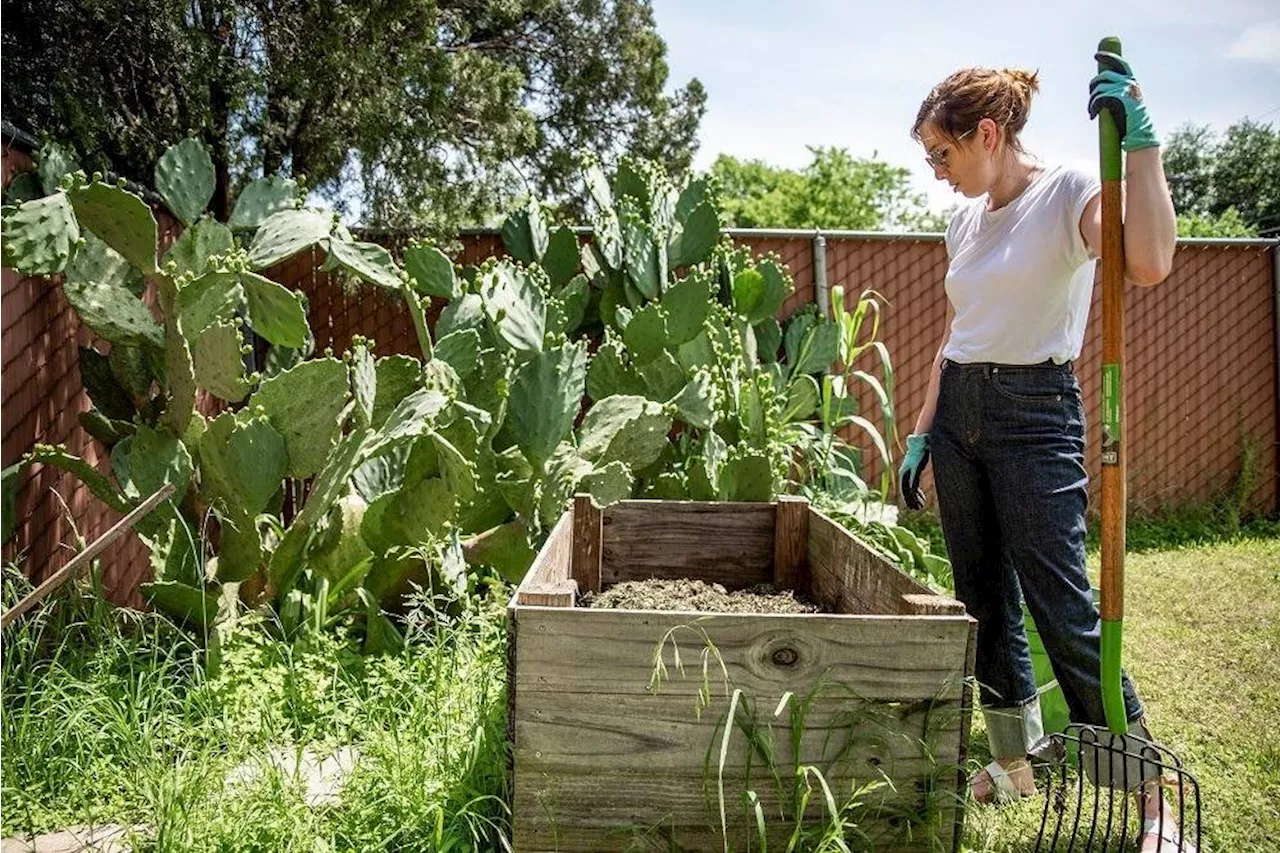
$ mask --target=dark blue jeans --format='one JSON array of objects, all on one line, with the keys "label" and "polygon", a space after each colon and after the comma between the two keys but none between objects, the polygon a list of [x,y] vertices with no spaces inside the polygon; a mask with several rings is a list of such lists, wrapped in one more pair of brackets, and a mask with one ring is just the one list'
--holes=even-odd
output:
[{"label": "dark blue jeans", "polygon": [[[1023,597],[1037,626],[1075,723],[1105,724],[1100,683],[1100,617],[1091,596],[1085,565],[1087,474],[1084,464],[1085,420],[1079,386],[1069,363],[1019,366],[944,362],[930,444],[941,520],[955,578],[956,594],[977,621],[976,673],[995,758],[1022,756],[1041,734],[1037,693],[1021,608]],[[1123,684],[1127,716],[1135,722],[1142,716],[1142,705],[1126,674]]]}]

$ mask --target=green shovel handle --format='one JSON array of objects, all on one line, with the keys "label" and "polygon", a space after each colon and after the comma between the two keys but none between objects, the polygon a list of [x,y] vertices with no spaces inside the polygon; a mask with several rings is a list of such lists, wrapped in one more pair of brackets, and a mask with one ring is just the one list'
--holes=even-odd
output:
[{"label": "green shovel handle", "polygon": [[[1126,502],[1122,380],[1124,356],[1123,332],[1124,322],[1124,262],[1120,183],[1122,174],[1122,157],[1119,135],[1111,113],[1105,109],[1098,113],[1102,208],[1103,398],[1102,544],[1100,672],[1105,719],[1110,732],[1123,735],[1128,729],[1122,688],[1121,659],[1123,624],[1123,574]],[[1121,55],[1120,39],[1108,36],[1100,42],[1097,50]]]}]

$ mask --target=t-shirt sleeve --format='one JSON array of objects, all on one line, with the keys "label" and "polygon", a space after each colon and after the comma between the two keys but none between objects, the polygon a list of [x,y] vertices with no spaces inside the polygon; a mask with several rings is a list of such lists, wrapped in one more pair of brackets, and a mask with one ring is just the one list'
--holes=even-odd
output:
[{"label": "t-shirt sleeve", "polygon": [[1080,226],[1081,218],[1089,202],[1101,192],[1101,184],[1097,177],[1076,169],[1066,170],[1061,187],[1061,201],[1067,209],[1067,223],[1069,255],[1081,264],[1097,257],[1088,246],[1081,233]]}]

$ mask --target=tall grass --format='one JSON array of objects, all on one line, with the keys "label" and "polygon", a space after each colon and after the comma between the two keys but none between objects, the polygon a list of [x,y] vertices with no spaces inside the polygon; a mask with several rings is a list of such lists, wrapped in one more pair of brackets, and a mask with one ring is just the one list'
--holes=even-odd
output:
[{"label": "tall grass", "polygon": [[[223,638],[217,671],[209,669],[205,651],[195,639],[159,616],[95,607],[95,597],[72,594],[57,597],[5,631],[0,672],[3,833],[20,836],[70,825],[121,823],[139,828],[135,841],[142,850],[489,850],[509,847],[505,789],[505,637],[498,595],[466,605],[459,616],[443,620],[424,603],[410,612],[403,653],[380,657],[362,657],[355,637],[313,634],[290,643],[273,639],[249,618]],[[300,780],[267,758],[271,750],[311,750],[322,756],[349,744],[359,755],[336,806],[309,807]],[[248,783],[227,784],[228,773],[243,763],[260,768]]]}]

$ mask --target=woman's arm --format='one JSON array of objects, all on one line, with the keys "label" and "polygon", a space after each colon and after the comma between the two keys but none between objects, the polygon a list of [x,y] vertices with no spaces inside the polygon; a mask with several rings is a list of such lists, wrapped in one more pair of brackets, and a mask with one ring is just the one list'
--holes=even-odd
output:
[{"label": "woman's arm", "polygon": [[[1152,286],[1164,280],[1171,270],[1176,237],[1176,218],[1158,147],[1149,147],[1129,153],[1126,158],[1126,170],[1124,190],[1124,243],[1127,280],[1141,286]],[[1101,254],[1101,194],[1090,200],[1083,213],[1080,224],[1081,234],[1094,254]]]},{"label": "woman's arm", "polygon": [[[1139,86],[1129,63],[1117,54],[1099,51],[1095,56],[1102,70],[1090,82],[1089,117],[1095,119],[1104,109],[1110,113],[1120,136],[1121,147],[1127,153],[1124,189],[1124,223],[1125,275],[1128,280],[1143,287],[1158,284],[1167,277],[1171,269],[1176,237],[1176,219],[1160,156],[1157,138]],[[1087,206],[1080,224],[1081,234],[1095,254],[1101,254],[1101,201],[1096,197]]]},{"label": "woman's arm", "polygon": [[925,402],[918,416],[913,434],[922,435],[930,431],[936,411],[941,368],[943,358],[942,354],[948,341],[954,314],[954,310],[948,300],[944,335],[936,353],[931,370]]}]

